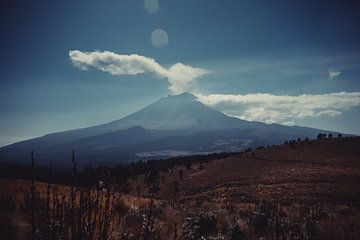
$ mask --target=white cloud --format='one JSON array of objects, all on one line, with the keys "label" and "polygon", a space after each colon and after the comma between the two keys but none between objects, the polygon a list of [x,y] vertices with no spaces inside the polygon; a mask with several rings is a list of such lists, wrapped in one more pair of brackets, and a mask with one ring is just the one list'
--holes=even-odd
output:
[{"label": "white cloud", "polygon": [[339,71],[337,71],[333,69],[329,69],[328,72],[329,78],[332,79],[337,77],[342,73]]},{"label": "white cloud", "polygon": [[180,63],[176,63],[168,68],[164,67],[155,61],[155,59],[135,54],[125,55],[118,54],[108,51],[103,51],[83,52],[78,50],[68,51],[71,60],[75,66],[83,70],[87,70],[92,68],[115,75],[135,75],[143,73],[148,73],[153,74],[160,78],[166,78],[170,84],[169,88],[172,93],[177,94],[189,90],[193,81],[197,78],[209,72],[204,69],[194,67]]},{"label": "white cloud", "polygon": [[260,93],[240,95],[211,94],[206,96],[199,94],[197,96],[201,102],[217,109],[229,115],[237,117],[245,120],[256,121],[260,121],[270,123],[292,124],[294,120],[300,119],[304,119],[312,117],[327,116],[331,117],[340,115],[344,111],[356,106],[360,106],[360,92],[337,92],[339,93],[319,94],[306,94],[297,96],[279,95],[274,95],[267,93]]}]

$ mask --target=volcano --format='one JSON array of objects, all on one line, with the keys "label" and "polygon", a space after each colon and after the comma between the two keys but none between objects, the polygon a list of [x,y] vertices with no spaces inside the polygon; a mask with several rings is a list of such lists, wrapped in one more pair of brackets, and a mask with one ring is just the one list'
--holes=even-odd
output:
[{"label": "volcano", "polygon": [[228,116],[205,105],[190,93],[181,93],[183,94],[165,97],[123,118],[108,123],[90,127],[48,134],[43,136],[11,144],[0,149],[0,162],[22,163],[27,160],[30,152],[35,151],[38,158],[38,163],[48,165],[50,160],[56,165],[68,164],[72,149],[76,151],[78,162],[85,164],[89,162],[96,164],[123,163],[145,158],[160,158],[194,154],[205,154],[217,152],[234,152],[262,145],[270,145],[282,143],[286,140],[298,138],[315,138],[319,132],[336,134],[336,133],[317,129],[294,126],[285,126],[278,124],[267,124],[259,122],[247,121]]}]

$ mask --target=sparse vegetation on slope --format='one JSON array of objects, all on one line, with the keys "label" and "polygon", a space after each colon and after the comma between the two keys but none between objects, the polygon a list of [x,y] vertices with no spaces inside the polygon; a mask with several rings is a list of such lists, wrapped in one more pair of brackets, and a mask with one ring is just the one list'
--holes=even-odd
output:
[{"label": "sparse vegetation on slope", "polygon": [[127,166],[87,168],[80,173],[76,168],[76,158],[74,154],[72,172],[62,185],[51,183],[34,182],[33,189],[31,181],[3,178],[0,182],[0,207],[1,239],[28,239],[34,227],[34,239],[227,239],[356,239],[360,237],[359,185],[360,179],[360,138],[353,137],[343,138],[325,138],[315,140],[302,140],[290,141],[286,144],[249,150],[242,153],[211,156],[197,156],[157,161],[141,162]]}]

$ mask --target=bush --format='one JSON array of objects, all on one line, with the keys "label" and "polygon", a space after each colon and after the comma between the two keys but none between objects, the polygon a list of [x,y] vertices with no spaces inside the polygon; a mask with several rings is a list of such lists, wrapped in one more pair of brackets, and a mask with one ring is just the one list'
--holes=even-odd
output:
[{"label": "bush", "polygon": [[266,229],[268,225],[267,217],[265,213],[255,213],[255,215],[253,219],[253,225],[256,232],[264,232]]},{"label": "bush", "polygon": [[201,237],[204,237],[218,233],[217,232],[217,222],[215,213],[211,212],[207,212],[205,213],[200,213],[200,214],[196,216],[191,218],[191,217],[186,218],[184,223],[182,227],[182,231],[183,239],[187,240],[196,239],[201,239]]},{"label": "bush", "polygon": [[239,240],[244,239],[245,236],[244,233],[238,224],[234,223],[236,224],[232,224],[227,227],[226,234],[230,240]]},{"label": "bush", "polygon": [[122,216],[126,215],[129,210],[129,207],[125,205],[124,201],[121,198],[119,201],[115,203],[114,208],[115,212],[120,216]]},{"label": "bush", "polygon": [[136,212],[135,210],[131,209],[130,209],[125,217],[124,222],[125,226],[127,230],[136,228],[139,229],[141,228],[142,224],[143,218],[142,214]]}]

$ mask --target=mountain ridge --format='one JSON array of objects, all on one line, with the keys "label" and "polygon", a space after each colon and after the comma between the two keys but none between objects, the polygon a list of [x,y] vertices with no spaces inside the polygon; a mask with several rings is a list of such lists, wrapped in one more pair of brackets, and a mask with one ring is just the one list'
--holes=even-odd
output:
[{"label": "mountain ridge", "polygon": [[117,161],[125,161],[123,159],[115,160],[125,152],[128,159],[126,161],[131,161],[133,156],[145,151],[183,150],[191,152],[233,151],[255,146],[278,144],[288,139],[309,137],[314,138],[319,132],[330,133],[335,132],[296,126],[286,126],[278,124],[267,124],[259,122],[251,122],[228,116],[203,104],[194,96],[188,93],[164,97],[153,103],[148,105],[141,109],[120,119],[106,123],[84,128],[49,134],[36,138],[16,143],[0,148],[0,161],[15,156],[23,156],[33,150],[40,154],[53,156],[63,154],[74,149],[79,153],[88,156],[99,154],[105,158]]}]

